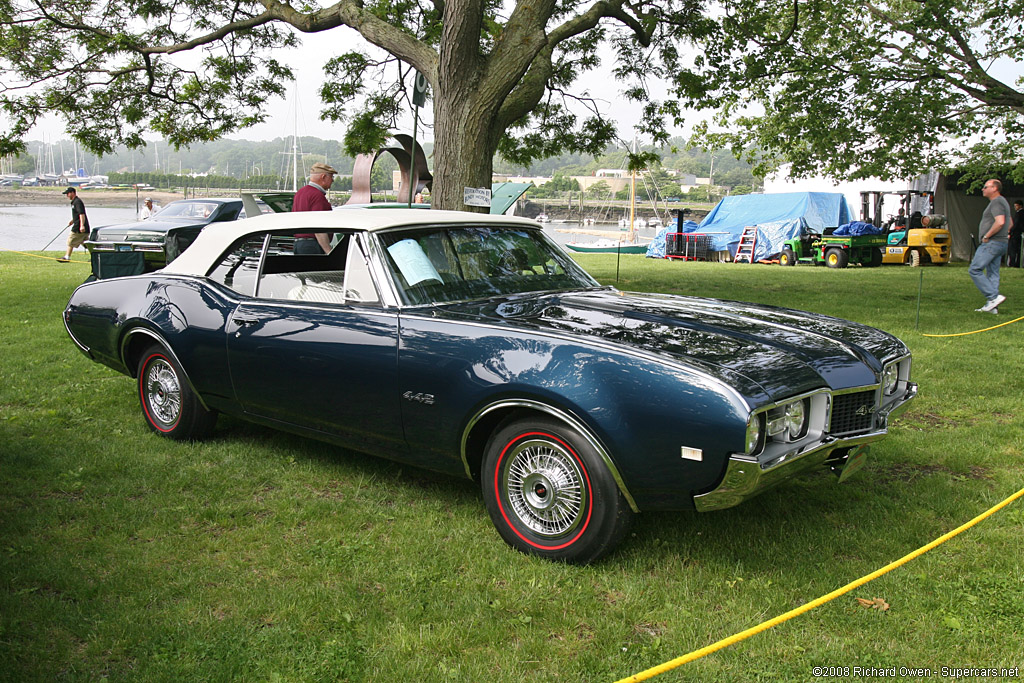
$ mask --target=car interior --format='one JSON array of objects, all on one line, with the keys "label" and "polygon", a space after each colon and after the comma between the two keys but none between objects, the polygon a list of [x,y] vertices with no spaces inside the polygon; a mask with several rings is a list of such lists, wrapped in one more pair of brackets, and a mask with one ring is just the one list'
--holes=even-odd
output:
[{"label": "car interior", "polygon": [[249,236],[230,250],[223,260],[210,271],[209,277],[240,293],[260,299],[267,299],[329,303],[373,303],[379,300],[357,237],[351,233],[334,233],[331,253],[320,255],[295,254],[293,248],[294,234],[278,234]]}]

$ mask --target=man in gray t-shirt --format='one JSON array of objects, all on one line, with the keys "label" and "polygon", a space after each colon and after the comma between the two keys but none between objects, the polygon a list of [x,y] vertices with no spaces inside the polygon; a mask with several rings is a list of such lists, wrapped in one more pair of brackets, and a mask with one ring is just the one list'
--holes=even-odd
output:
[{"label": "man in gray t-shirt", "polygon": [[998,179],[989,179],[983,186],[983,194],[989,201],[979,225],[979,244],[969,268],[969,273],[976,286],[986,298],[985,305],[975,310],[981,312],[998,313],[997,307],[1007,299],[999,293],[1001,260],[1008,247],[1008,232],[1012,222],[1009,204],[1001,194],[1002,184]]}]

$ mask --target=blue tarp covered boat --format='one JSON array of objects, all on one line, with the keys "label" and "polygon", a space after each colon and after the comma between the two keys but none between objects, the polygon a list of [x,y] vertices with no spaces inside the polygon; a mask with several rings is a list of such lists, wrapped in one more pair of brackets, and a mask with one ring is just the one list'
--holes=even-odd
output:
[{"label": "blue tarp covered boat", "polygon": [[734,256],[744,227],[757,226],[757,240],[754,253],[754,260],[772,258],[782,250],[785,241],[802,235],[809,231],[821,233],[827,228],[834,228],[852,221],[852,213],[843,193],[795,192],[790,193],[741,195],[723,198],[699,225],[697,232],[711,235],[713,251],[728,251]]}]

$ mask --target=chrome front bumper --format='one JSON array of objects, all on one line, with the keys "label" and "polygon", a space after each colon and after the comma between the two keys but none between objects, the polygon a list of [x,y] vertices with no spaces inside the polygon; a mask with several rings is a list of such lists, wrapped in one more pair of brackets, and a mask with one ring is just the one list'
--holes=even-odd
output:
[{"label": "chrome front bumper", "polygon": [[[822,441],[773,459],[769,462],[762,462],[755,456],[736,454],[730,456],[725,475],[714,490],[693,497],[697,511],[709,511],[732,507],[791,477],[819,466],[840,466],[863,450],[867,450],[869,444],[885,437],[888,431],[888,421],[903,412],[917,395],[918,389],[916,384],[908,383],[907,391],[901,399],[876,415],[877,429],[868,433],[846,438],[825,437]],[[850,449],[841,458],[829,458],[837,449]]]}]

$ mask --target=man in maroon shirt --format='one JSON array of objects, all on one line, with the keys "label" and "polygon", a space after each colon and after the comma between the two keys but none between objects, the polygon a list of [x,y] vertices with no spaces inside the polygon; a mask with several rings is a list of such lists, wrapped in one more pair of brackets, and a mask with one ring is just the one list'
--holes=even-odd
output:
[{"label": "man in maroon shirt", "polygon": [[[310,174],[310,182],[302,188],[297,191],[293,199],[292,212],[309,211],[331,211],[332,207],[326,197],[326,193],[332,184],[336,170],[327,164],[318,162],[312,166]],[[297,254],[318,254],[329,253],[331,248],[329,233],[296,233],[293,251]]]}]

